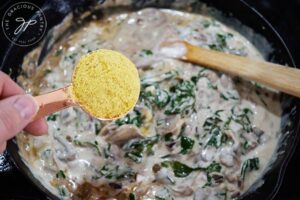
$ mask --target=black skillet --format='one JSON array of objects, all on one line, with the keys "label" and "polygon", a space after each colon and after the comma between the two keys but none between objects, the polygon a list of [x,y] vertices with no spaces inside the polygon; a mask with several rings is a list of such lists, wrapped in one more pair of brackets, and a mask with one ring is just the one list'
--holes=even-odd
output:
[{"label": "black skillet", "polygon": [[[259,181],[255,182],[248,192],[247,192],[238,199],[263,199],[261,200],[273,199],[279,189],[288,163],[294,151],[300,136],[299,129],[300,125],[298,122],[300,118],[299,99],[286,95],[282,95],[282,107],[283,111],[281,123],[281,127],[284,138],[279,144],[277,157],[270,169],[265,172],[262,178],[263,182]],[[232,0],[228,1],[220,0],[203,0],[206,4],[215,8],[222,12],[227,18],[224,22],[225,24],[236,19],[267,39],[268,43],[272,45],[273,51],[268,55],[267,59],[274,62],[282,64],[286,64],[293,67],[295,66],[293,59],[288,49],[281,38],[269,22],[266,21],[263,16],[245,2],[241,0]],[[101,4],[103,1],[86,1],[82,0],[78,1],[65,0],[61,1],[57,0],[48,0],[41,6],[46,17],[48,25],[47,28],[48,35],[45,36],[43,45],[44,47],[39,60],[40,63],[51,46],[49,38],[51,35],[51,28],[61,22],[68,13],[73,12],[75,16],[79,16],[82,12],[92,8],[95,3]],[[20,68],[24,55],[37,46],[23,47],[16,46],[11,44],[3,51],[4,55],[2,60],[0,69],[10,74],[12,78],[16,78],[21,71]],[[33,177],[31,173],[21,160],[18,154],[18,147],[12,139],[7,146],[12,159],[20,171],[22,171],[48,198],[55,199],[57,198],[47,191],[38,180]],[[152,0],[148,1],[144,0],[133,0],[131,6],[125,8],[133,10],[148,7],[155,7],[170,8],[173,0]],[[200,9],[199,2],[187,1],[184,3],[193,7],[191,11],[197,13]],[[241,32],[246,36],[250,32],[244,31]],[[253,44],[260,49],[259,42]],[[74,29],[79,25],[74,21]],[[96,12],[101,16],[102,10]]]}]

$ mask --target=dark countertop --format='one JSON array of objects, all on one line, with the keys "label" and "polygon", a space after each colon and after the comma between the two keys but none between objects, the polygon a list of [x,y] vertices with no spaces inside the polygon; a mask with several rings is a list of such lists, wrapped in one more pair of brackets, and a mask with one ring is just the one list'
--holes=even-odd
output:
[{"label": "dark countertop", "polygon": [[[254,7],[266,17],[280,34],[291,51],[297,65],[300,66],[300,28],[299,24],[300,20],[300,0],[291,0],[287,1],[277,0],[244,0]],[[0,200],[11,199],[9,200],[18,199],[22,200],[46,199],[26,177],[17,170],[7,158],[5,153],[4,156],[0,156]],[[298,145],[295,153],[288,167],[281,187],[275,199],[278,200],[300,200],[300,192],[299,187],[296,183],[300,174],[299,170],[300,168],[300,145]]]}]

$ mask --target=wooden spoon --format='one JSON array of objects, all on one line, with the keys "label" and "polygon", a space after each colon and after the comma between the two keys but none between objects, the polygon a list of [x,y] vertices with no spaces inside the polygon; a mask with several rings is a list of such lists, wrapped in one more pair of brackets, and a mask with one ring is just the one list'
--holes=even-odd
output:
[{"label": "wooden spoon", "polygon": [[285,93],[298,97],[300,97],[300,70],[298,69],[285,66],[268,62],[254,60],[247,58],[239,56],[216,51],[206,49],[195,46],[184,41],[177,41],[173,42],[166,42],[161,45],[161,51],[164,55],[176,58],[193,63],[201,65],[217,70],[233,75],[239,76],[248,80],[252,80],[273,88]]}]

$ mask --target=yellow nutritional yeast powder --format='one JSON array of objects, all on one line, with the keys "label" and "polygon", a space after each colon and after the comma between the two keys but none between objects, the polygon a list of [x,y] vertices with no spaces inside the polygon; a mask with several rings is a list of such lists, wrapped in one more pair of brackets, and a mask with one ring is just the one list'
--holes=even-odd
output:
[{"label": "yellow nutritional yeast powder", "polygon": [[101,119],[111,119],[120,117],[124,115],[133,108],[139,98],[140,88],[140,81],[138,72],[134,64],[126,57],[120,53],[112,50],[101,49],[92,52],[86,55],[82,56],[75,68],[72,79],[72,86],[71,90],[72,96],[79,104],[82,108],[95,117]]}]

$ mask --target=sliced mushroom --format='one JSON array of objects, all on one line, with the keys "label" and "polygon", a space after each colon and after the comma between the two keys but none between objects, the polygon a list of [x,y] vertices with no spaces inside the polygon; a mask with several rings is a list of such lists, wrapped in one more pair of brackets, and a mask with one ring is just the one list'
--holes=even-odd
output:
[{"label": "sliced mushroom", "polygon": [[76,113],[74,109],[70,108],[71,109],[66,109],[61,111],[60,116],[61,121],[64,125],[68,125],[76,119]]},{"label": "sliced mushroom", "polygon": [[226,170],[224,173],[225,178],[229,181],[227,182],[233,183],[237,183],[239,181],[240,177],[239,171],[233,171],[234,169],[230,170]]},{"label": "sliced mushroom", "polygon": [[222,174],[217,172],[213,172],[212,171],[211,176],[213,179],[215,184],[219,184],[223,182],[224,180],[224,178]]},{"label": "sliced mushroom", "polygon": [[101,129],[100,135],[105,137],[107,135],[114,133],[117,128],[119,128],[119,126],[113,123],[110,123],[106,125]]},{"label": "sliced mushroom", "polygon": [[193,195],[194,192],[192,188],[188,186],[179,186],[175,188],[171,188],[175,197],[177,196],[178,197],[185,197]]},{"label": "sliced mushroom", "polygon": [[166,116],[161,114],[162,115],[158,116],[157,122],[156,126],[157,132],[162,133],[160,134],[172,133],[175,135],[179,134],[180,131],[183,124],[184,124],[184,120],[181,119],[179,115],[170,115]]},{"label": "sliced mushroom", "polygon": [[247,148],[247,152],[248,152],[256,148],[258,145],[259,138],[253,133],[252,132],[250,133],[243,133],[242,136],[247,142],[248,147]]},{"label": "sliced mushroom", "polygon": [[233,88],[233,83],[230,77],[224,74],[222,74],[219,80],[220,80],[220,84],[224,87],[222,88],[231,89]]},{"label": "sliced mushroom", "polygon": [[232,148],[227,147],[223,147],[220,151],[219,157],[220,163],[229,168],[234,166],[234,165],[238,164],[237,156],[236,155]]},{"label": "sliced mushroom", "polygon": [[217,150],[214,148],[212,148],[208,147],[208,148],[200,150],[198,154],[196,154],[195,159],[195,163],[196,161],[199,166],[200,167],[205,168],[209,166],[214,158],[216,157]]},{"label": "sliced mushroom", "polygon": [[147,123],[151,122],[151,121],[153,117],[153,115],[151,109],[148,108],[148,107],[140,105],[136,106],[135,109],[139,111],[141,114],[143,120],[143,124],[146,125],[147,125]]},{"label": "sliced mushroom", "polygon": [[258,142],[261,144],[267,142],[269,140],[269,136],[266,134],[264,134],[265,132],[259,128],[257,127],[253,127],[252,130],[254,134],[258,137]]},{"label": "sliced mushroom", "polygon": [[235,191],[231,194],[231,198],[235,199],[236,198],[240,196],[240,191]]},{"label": "sliced mushroom", "polygon": [[201,150],[201,154],[200,154],[203,161],[209,162],[213,160],[214,159],[216,154],[216,150],[213,148],[208,148],[204,149],[202,152]]},{"label": "sliced mushroom", "polygon": [[99,199],[128,199],[127,190],[114,189],[111,184],[102,184],[99,186],[95,186],[90,183],[86,182],[85,182],[77,186],[76,190],[72,191],[73,193],[72,199],[77,200],[86,199],[90,200]]},{"label": "sliced mushroom", "polygon": [[216,73],[212,71],[206,71],[206,75],[208,79],[212,82],[214,82],[218,81],[219,77],[218,77],[217,73]]},{"label": "sliced mushroom", "polygon": [[234,156],[230,154],[228,154],[222,153],[220,156],[220,163],[226,166],[227,167],[232,167],[235,163]]},{"label": "sliced mushroom", "polygon": [[152,166],[152,170],[155,174],[156,173],[161,170],[161,166],[159,164],[155,164]]},{"label": "sliced mushroom", "polygon": [[258,136],[257,138],[256,134],[252,133],[243,133],[242,136],[243,137],[249,142],[247,143],[258,143]]},{"label": "sliced mushroom", "polygon": [[234,151],[238,151],[240,146],[240,142],[236,135],[231,130],[227,130],[226,132],[225,130],[225,134],[230,137],[233,141],[233,143],[234,143],[232,148],[233,148]]},{"label": "sliced mushroom", "polygon": [[240,194],[240,190],[237,186],[236,184],[228,184],[227,189],[230,194],[231,198],[237,198]]},{"label": "sliced mushroom", "polygon": [[252,130],[254,134],[258,137],[261,137],[264,133],[264,131],[257,127],[253,127]]},{"label": "sliced mushroom", "polygon": [[50,149],[45,149],[45,150],[41,152],[40,157],[40,161],[41,161],[44,168],[44,169],[53,173],[58,171],[58,169],[53,157],[53,151]]},{"label": "sliced mushroom", "polygon": [[153,170],[155,178],[156,181],[163,184],[174,184],[175,181],[172,178],[169,170],[165,168],[159,168],[158,170],[157,164],[153,166]]},{"label": "sliced mushroom", "polygon": [[202,192],[201,190],[197,190],[197,191],[194,195],[193,200],[207,200],[207,194]]},{"label": "sliced mushroom", "polygon": [[195,200],[218,200],[220,199],[216,194],[215,192],[212,192],[212,190],[204,189],[202,189],[201,193],[200,191],[195,194],[194,199]]},{"label": "sliced mushroom", "polygon": [[121,183],[112,182],[107,184],[113,189],[122,189],[122,183]]},{"label": "sliced mushroom", "polygon": [[76,155],[76,151],[74,147],[68,142],[61,137],[56,135],[54,135],[54,140],[58,142],[55,142],[55,147],[57,158],[62,161],[71,161],[75,159]]},{"label": "sliced mushroom", "polygon": [[[103,131],[104,135],[103,136],[105,140],[109,143],[115,144],[119,146],[123,146],[126,142],[132,139],[138,138],[142,138],[144,137],[141,133],[139,129],[135,126],[131,125],[123,125],[119,127],[118,126],[114,126],[108,127]],[[108,126],[110,126],[109,124]]]}]

